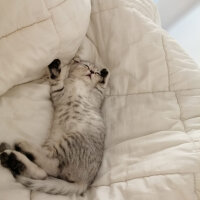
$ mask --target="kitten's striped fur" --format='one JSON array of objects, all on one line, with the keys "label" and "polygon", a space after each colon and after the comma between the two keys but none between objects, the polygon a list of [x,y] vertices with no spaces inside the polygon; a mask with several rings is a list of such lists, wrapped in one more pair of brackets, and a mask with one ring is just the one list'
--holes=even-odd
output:
[{"label": "kitten's striped fur", "polygon": [[[20,142],[15,145],[15,150],[5,150],[1,155],[1,159],[2,165],[10,169],[16,177],[18,181],[32,190],[36,190],[54,194],[58,194],[83,193],[94,180],[102,161],[105,133],[105,128],[100,109],[104,98],[104,93],[109,77],[108,69],[99,70],[93,65],[78,60],[74,60],[69,67],[60,68],[60,62],[57,58],[49,66],[49,80],[51,88],[51,97],[54,108],[54,117],[51,132],[48,138],[45,142],[42,147],[37,147],[27,142]],[[16,166],[12,166],[14,162],[21,167],[16,170]]]}]

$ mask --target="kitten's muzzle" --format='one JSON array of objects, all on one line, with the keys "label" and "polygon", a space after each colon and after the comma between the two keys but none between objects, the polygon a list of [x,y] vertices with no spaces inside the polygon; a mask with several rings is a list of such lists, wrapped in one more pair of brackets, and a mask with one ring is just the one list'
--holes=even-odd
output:
[{"label": "kitten's muzzle", "polygon": [[93,73],[94,75],[95,73],[93,70],[89,70],[90,73],[86,75],[89,77],[90,77],[90,80]]},{"label": "kitten's muzzle", "polygon": [[88,76],[91,80],[91,74],[92,76],[91,72],[90,74],[85,75]]}]

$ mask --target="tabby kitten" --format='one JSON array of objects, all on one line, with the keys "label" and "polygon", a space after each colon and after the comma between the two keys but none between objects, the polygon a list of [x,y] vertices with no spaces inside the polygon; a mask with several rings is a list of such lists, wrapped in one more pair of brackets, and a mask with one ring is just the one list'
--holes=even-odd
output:
[{"label": "tabby kitten", "polygon": [[[49,136],[43,145],[40,147],[24,141],[15,144],[15,150],[9,149],[4,150],[1,154],[1,163],[4,167],[9,168],[18,181],[30,189],[44,192],[52,194],[72,194],[74,193],[81,194],[92,184],[101,164],[103,155],[105,132],[105,128],[100,109],[104,98],[104,91],[107,85],[109,77],[109,73],[107,69],[100,70],[90,63],[80,61],[76,59],[71,63],[70,67],[60,67],[60,60],[56,59],[48,66],[49,72],[49,80],[51,88],[51,97],[54,108],[54,116],[52,128]],[[3,142],[0,146],[7,146]]]}]

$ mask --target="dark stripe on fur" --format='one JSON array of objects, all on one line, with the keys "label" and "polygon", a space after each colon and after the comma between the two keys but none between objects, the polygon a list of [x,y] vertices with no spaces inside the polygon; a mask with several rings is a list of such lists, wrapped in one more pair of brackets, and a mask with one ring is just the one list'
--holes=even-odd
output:
[{"label": "dark stripe on fur", "polygon": [[103,93],[100,89],[96,87],[97,91],[99,91],[103,96]]},{"label": "dark stripe on fur", "polygon": [[57,90],[51,92],[54,93],[61,92],[64,88],[63,86],[62,88]]},{"label": "dark stripe on fur", "polygon": [[63,144],[59,144],[59,146],[62,150],[64,154],[65,156],[66,154],[65,148],[61,145]]}]

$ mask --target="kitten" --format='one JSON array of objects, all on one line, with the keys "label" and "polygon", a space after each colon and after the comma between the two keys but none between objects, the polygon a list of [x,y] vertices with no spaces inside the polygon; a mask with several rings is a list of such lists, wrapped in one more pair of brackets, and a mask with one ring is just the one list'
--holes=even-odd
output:
[{"label": "kitten", "polygon": [[71,63],[70,68],[64,67],[61,69],[60,64],[60,60],[56,59],[48,66],[49,72],[49,80],[51,91],[51,98],[54,108],[54,116],[52,128],[49,136],[43,145],[40,147],[24,141],[15,144],[15,150],[6,149],[6,144],[2,142],[1,148],[3,152],[1,155],[1,163],[4,167],[9,168],[18,181],[30,189],[44,192],[52,194],[74,194],[72,193],[82,194],[93,182],[96,176],[102,161],[104,147],[105,127],[101,114],[101,107],[104,97],[104,92],[108,82],[109,77],[109,73],[107,69],[100,70],[92,64],[85,62],[81,62],[76,59]]}]

